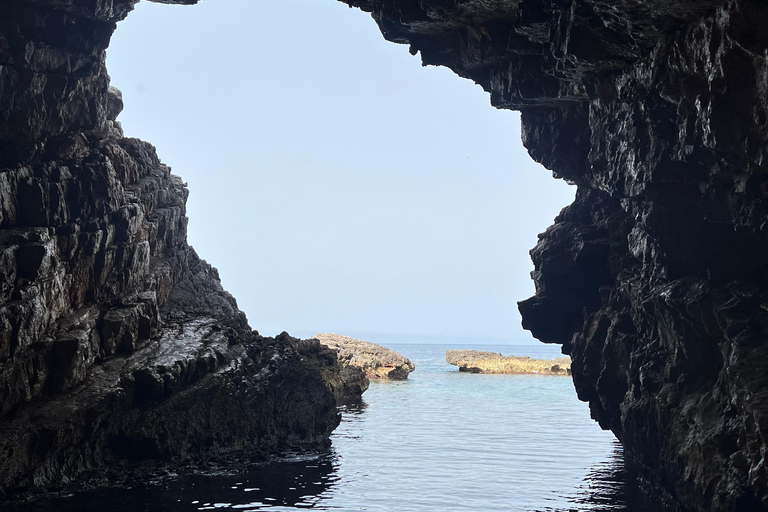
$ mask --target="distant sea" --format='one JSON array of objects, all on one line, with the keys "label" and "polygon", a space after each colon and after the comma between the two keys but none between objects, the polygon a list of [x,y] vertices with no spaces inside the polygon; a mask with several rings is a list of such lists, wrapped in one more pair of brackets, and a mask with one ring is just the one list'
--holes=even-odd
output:
[{"label": "distant sea", "polygon": [[361,405],[344,409],[342,423],[333,435],[333,448],[327,453],[266,464],[238,473],[182,477],[136,488],[89,492],[62,498],[49,498],[24,507],[28,511],[121,512],[223,510],[228,511],[271,510],[447,512],[454,511],[547,511],[654,512],[652,506],[643,504],[625,470],[620,445],[589,418],[588,406],[578,400],[569,377],[526,375],[488,375],[461,373],[445,362],[445,351],[450,348],[468,348],[540,358],[560,357],[558,346],[386,344],[411,359],[417,366],[407,381],[373,381]]}]

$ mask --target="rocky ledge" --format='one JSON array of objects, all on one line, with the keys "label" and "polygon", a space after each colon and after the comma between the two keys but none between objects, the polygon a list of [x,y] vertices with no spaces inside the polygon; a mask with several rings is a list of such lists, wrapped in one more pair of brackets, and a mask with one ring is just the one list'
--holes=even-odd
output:
[{"label": "rocky ledge", "polygon": [[410,372],[415,371],[415,365],[408,359],[391,349],[366,341],[331,333],[321,333],[316,336],[320,343],[337,352],[339,361],[344,365],[362,369],[365,373],[366,377],[370,379],[385,379],[400,380],[407,379]]},{"label": "rocky ledge", "polygon": [[474,373],[497,374],[530,374],[571,376],[571,362],[569,358],[559,358],[551,360],[543,360],[535,359],[525,356],[505,356],[499,353],[473,350],[447,350],[446,355],[446,361],[450,364],[459,367],[459,371]]}]

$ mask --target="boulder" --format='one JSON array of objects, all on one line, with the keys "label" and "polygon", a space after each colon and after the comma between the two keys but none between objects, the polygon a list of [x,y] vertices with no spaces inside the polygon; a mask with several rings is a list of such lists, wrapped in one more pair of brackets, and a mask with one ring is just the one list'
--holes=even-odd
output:
[{"label": "boulder", "polygon": [[391,349],[366,341],[331,333],[321,333],[316,336],[320,343],[336,351],[340,362],[345,366],[349,366],[361,368],[369,379],[383,379],[400,380],[407,379],[410,372],[415,371],[415,365],[408,359]]}]

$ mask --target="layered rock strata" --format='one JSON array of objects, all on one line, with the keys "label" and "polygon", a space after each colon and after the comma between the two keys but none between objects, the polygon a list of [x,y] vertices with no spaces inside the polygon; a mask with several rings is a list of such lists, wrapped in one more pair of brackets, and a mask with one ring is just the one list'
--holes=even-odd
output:
[{"label": "layered rock strata", "polygon": [[459,371],[474,373],[497,374],[529,374],[571,376],[571,362],[569,358],[559,358],[551,360],[534,359],[527,356],[505,356],[499,353],[466,349],[468,350],[447,350],[446,355],[446,362],[459,368]]},{"label": "layered rock strata", "polygon": [[342,374],[334,352],[313,341],[299,341],[285,334],[271,340],[251,330],[233,298],[222,289],[217,271],[200,258],[186,242],[186,186],[159,159],[151,144],[124,137],[116,118],[123,106],[119,91],[110,87],[105,65],[105,50],[116,23],[133,7],[134,1],[40,1],[4,0],[0,5],[0,496],[67,486],[82,486],[233,460],[251,460],[282,452],[323,448],[339,420],[334,393],[340,394]]},{"label": "layered rock strata", "polygon": [[315,335],[321,344],[337,352],[339,360],[345,367],[360,368],[368,379],[385,379],[400,380],[407,379],[410,372],[415,371],[415,365],[408,359],[395,351],[379,345],[366,341],[331,333],[322,333]]},{"label": "layered rock strata", "polygon": [[542,341],[560,344],[573,361],[573,379],[580,398],[589,402],[592,416],[622,441],[628,462],[638,471],[648,492],[679,506],[699,511],[747,511],[768,509],[768,341],[768,102],[768,5],[758,0],[659,1],[547,0],[483,1],[343,0],[372,13],[387,40],[410,45],[412,54],[420,53],[424,64],[445,66],[485,87],[494,106],[521,110],[523,141],[533,158],[578,188],[575,202],[563,210],[532,252],[537,295],[519,304],[524,326]]}]

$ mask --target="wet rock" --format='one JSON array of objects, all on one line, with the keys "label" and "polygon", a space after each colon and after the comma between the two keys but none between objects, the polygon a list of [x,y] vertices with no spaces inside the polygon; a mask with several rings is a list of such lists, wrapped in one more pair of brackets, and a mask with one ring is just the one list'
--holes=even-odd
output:
[{"label": "wet rock", "polygon": [[331,333],[321,333],[315,336],[322,344],[336,351],[339,359],[343,365],[356,367],[363,370],[368,379],[389,379],[398,380],[407,379],[409,373],[415,370],[415,365],[408,359],[388,348],[366,341]]},{"label": "wet rock", "polygon": [[198,318],[166,330],[158,341],[123,357],[119,355],[89,369],[86,384],[41,401],[33,408],[23,408],[3,422],[0,450],[7,455],[0,462],[0,486],[8,493],[73,484],[120,483],[128,477],[150,476],[161,469],[175,471],[209,465],[214,459],[220,463],[255,461],[282,450],[314,449],[327,443],[327,436],[339,421],[335,402],[324,383],[320,372],[328,363],[314,361],[306,343],[291,339],[278,341],[251,334],[251,338],[232,345],[229,334],[214,318]]},{"label": "wet rock", "polygon": [[535,359],[525,356],[504,356],[500,353],[472,350],[447,350],[446,355],[446,362],[454,366],[458,366],[460,371],[475,373],[498,374],[531,374],[571,376],[571,362],[569,358],[560,358],[552,360],[543,360]]}]

